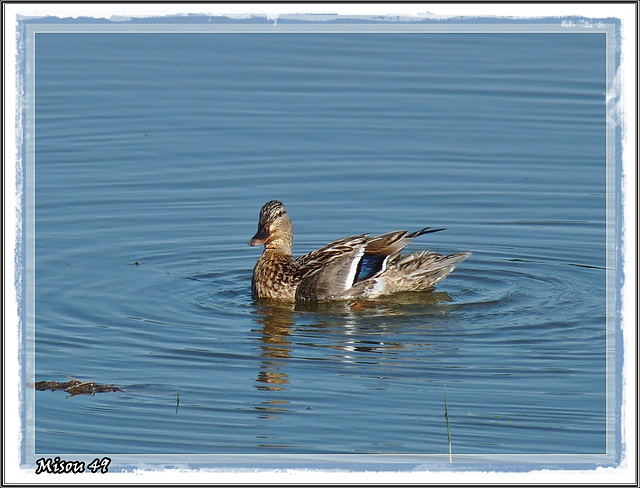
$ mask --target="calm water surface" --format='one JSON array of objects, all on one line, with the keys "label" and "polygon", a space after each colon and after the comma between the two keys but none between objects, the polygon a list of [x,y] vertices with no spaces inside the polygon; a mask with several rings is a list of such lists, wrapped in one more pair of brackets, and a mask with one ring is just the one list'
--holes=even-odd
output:
[{"label": "calm water surface", "polygon": [[[454,454],[598,454],[606,451],[606,330],[605,39],[603,34],[39,34],[36,39],[35,290],[35,379],[65,381],[67,376],[121,386],[123,392],[71,397],[62,392],[35,392],[35,454],[197,454],[354,453],[449,454],[443,396],[446,389]],[[429,249],[443,253],[474,252],[432,293],[402,295],[361,305],[289,306],[254,302],[250,295],[250,274],[261,250],[248,247],[262,203],[277,197],[287,205],[296,233],[294,253],[299,255],[340,236],[443,225],[448,230],[416,239],[409,250]]]}]

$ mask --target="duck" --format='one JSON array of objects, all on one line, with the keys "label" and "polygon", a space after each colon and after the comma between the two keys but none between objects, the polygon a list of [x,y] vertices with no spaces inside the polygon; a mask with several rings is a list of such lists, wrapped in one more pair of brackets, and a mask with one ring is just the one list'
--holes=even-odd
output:
[{"label": "duck", "polygon": [[403,255],[401,251],[414,239],[425,234],[438,232],[445,229],[427,227],[411,233],[407,231],[395,231],[375,236],[368,234],[353,235],[335,240],[318,249],[294,258],[292,253],[293,237],[293,225],[283,203],[277,200],[270,200],[260,209],[257,233],[247,242],[251,246],[265,246],[253,270],[251,283],[252,297],[256,299],[273,299],[289,301],[322,301],[372,299],[400,292],[419,292],[432,290],[437,283],[449,275],[458,264],[470,256],[470,251],[446,255],[428,251],[421,251]]}]

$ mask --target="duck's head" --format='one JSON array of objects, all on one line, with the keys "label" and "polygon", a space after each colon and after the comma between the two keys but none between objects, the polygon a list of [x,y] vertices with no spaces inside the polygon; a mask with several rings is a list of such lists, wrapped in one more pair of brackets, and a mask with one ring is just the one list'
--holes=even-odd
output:
[{"label": "duck's head", "polygon": [[247,242],[251,246],[265,245],[267,247],[273,247],[286,248],[290,251],[293,238],[293,227],[284,205],[279,201],[273,200],[266,203],[262,208],[259,215],[258,232]]}]

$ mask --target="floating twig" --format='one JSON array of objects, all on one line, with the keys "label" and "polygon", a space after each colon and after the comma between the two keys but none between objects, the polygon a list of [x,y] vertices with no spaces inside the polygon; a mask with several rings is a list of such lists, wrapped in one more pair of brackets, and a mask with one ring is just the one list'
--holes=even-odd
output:
[{"label": "floating twig", "polygon": [[84,381],[68,376],[70,381],[66,382],[48,381],[40,381],[28,386],[32,386],[37,390],[41,391],[48,390],[54,391],[58,390],[62,390],[73,396],[81,394],[88,394],[93,395],[96,393],[124,391],[114,385],[102,385],[92,381]]}]

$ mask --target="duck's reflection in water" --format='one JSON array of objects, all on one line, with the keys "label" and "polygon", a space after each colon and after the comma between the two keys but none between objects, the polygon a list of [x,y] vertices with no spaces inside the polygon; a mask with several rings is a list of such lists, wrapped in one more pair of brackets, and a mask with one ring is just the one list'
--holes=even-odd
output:
[{"label": "duck's reflection in water", "polygon": [[280,371],[280,367],[291,355],[291,342],[289,338],[294,324],[293,312],[294,308],[293,304],[285,303],[256,302],[255,321],[263,327],[254,331],[260,333],[260,347],[262,351],[261,355],[263,359],[257,380],[257,388],[272,391],[282,390],[288,382],[288,375]]},{"label": "duck's reflection in water", "polygon": [[[418,316],[423,317],[444,312],[438,304],[451,301],[451,297],[445,292],[432,292],[428,293],[409,293],[399,294],[381,301],[329,302],[304,302],[295,304],[273,300],[255,300],[254,320],[261,327],[252,331],[259,334],[262,363],[254,386],[258,389],[272,392],[286,390],[289,383],[289,375],[282,370],[291,358],[292,342],[291,338],[298,315],[316,315],[316,321],[311,327],[317,328],[319,332],[325,328],[334,329],[339,324],[343,337],[338,344],[317,346],[341,352],[342,360],[350,362],[358,359],[352,355],[357,353],[386,352],[402,349],[402,344],[385,341],[384,327],[377,323],[379,318],[392,319],[388,322],[400,324],[403,320],[394,320],[394,317]],[[259,409],[271,412],[285,412],[288,401],[279,399],[266,402]],[[360,335],[367,330],[372,333],[365,333],[366,337],[352,338],[351,335]]]},{"label": "duck's reflection in water", "polygon": [[[289,376],[281,370],[291,356],[291,342],[290,337],[294,323],[294,305],[290,303],[283,303],[268,301],[255,301],[255,322],[262,327],[252,331],[259,334],[262,362],[257,377],[255,387],[260,390],[275,392],[286,390],[289,382]],[[255,408],[262,413],[260,418],[270,419],[279,418],[278,414],[289,412],[286,406],[291,402],[281,398],[271,398]]]}]

